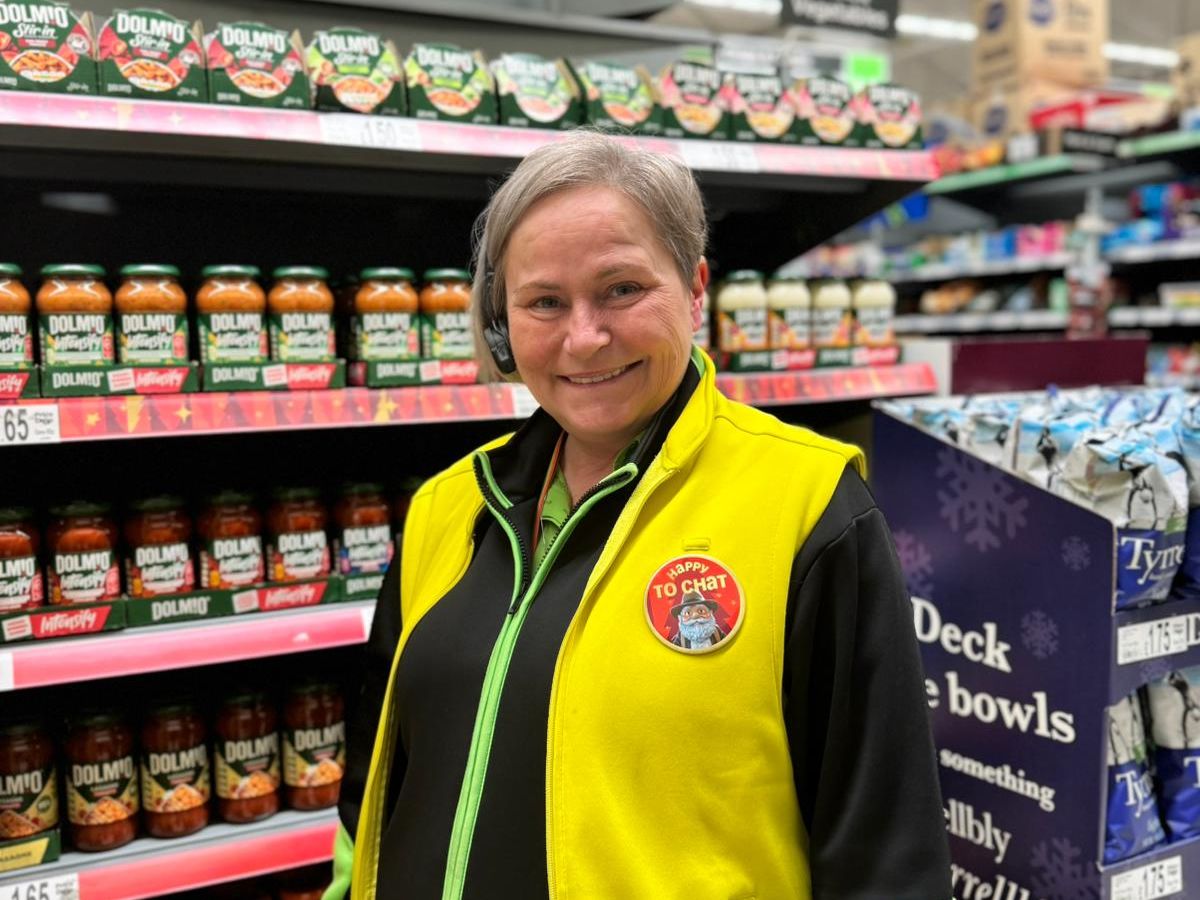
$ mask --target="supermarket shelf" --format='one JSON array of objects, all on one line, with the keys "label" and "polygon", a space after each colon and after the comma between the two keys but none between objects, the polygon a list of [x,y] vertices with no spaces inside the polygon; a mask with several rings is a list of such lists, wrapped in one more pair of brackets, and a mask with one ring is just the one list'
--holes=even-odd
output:
[{"label": "supermarket shelf", "polygon": [[1151,307],[1118,307],[1109,311],[1109,325],[1116,328],[1129,327],[1168,327],[1200,325],[1200,308],[1174,308],[1149,306]]},{"label": "supermarket shelf", "polygon": [[[54,443],[86,440],[151,437],[518,419],[527,417],[537,405],[524,385],[491,384],[374,389],[362,388],[316,391],[203,393],[144,396],[116,396],[19,401],[1,409],[0,416],[11,416],[10,410],[45,413],[46,428],[32,435],[26,443]],[[802,372],[720,375],[717,385],[729,395],[755,405],[834,402],[906,394],[926,393],[935,389],[930,372],[922,365],[904,365],[810,370]],[[0,447],[5,442],[0,430]]]},{"label": "supermarket shelf", "polygon": [[895,331],[899,334],[972,333],[985,332],[1060,330],[1067,326],[1067,313],[1050,310],[1036,310],[1025,312],[957,313],[944,315],[915,314],[896,316]]},{"label": "supermarket shelf", "polygon": [[1118,155],[1125,158],[1138,158],[1154,156],[1161,156],[1200,150],[1200,129],[1189,131],[1178,131],[1152,135],[1125,141],[1118,147]]},{"label": "supermarket shelf", "polygon": [[919,283],[944,281],[962,278],[999,276],[1038,272],[1051,272],[1065,269],[1070,264],[1070,255],[1065,252],[1046,256],[983,262],[965,265],[931,264],[909,271],[889,274],[886,279],[894,283]]},{"label": "supermarket shelf", "polygon": [[1036,159],[1021,163],[989,167],[975,171],[948,175],[926,186],[925,192],[931,194],[950,194],[1000,186],[1068,174],[1095,171],[1103,164],[1098,158],[1075,155],[1060,154]]},{"label": "supermarket shelf", "polygon": [[[331,857],[338,819],[335,809],[305,813],[286,811],[262,822],[243,825],[215,824],[189,837],[170,840],[143,838],[121,848],[101,854],[66,853],[55,862],[0,875],[0,891],[7,899],[10,889],[21,887],[19,897],[23,900],[28,883],[48,882],[46,897],[60,897],[64,900],[134,900],[138,898],[167,896],[182,891],[328,861]],[[62,884],[77,885],[75,892],[54,892],[58,878]],[[28,896],[39,897],[36,887]]]},{"label": "supermarket shelf", "polygon": [[0,692],[222,663],[365,643],[369,633],[374,610],[374,601],[354,601],[287,611],[257,613],[252,615],[127,630],[108,634],[10,645],[0,650]]},{"label": "supermarket shelf", "polygon": [[1159,242],[1146,245],[1128,246],[1114,249],[1105,256],[1110,262],[1124,265],[1171,261],[1200,259],[1200,238]]}]

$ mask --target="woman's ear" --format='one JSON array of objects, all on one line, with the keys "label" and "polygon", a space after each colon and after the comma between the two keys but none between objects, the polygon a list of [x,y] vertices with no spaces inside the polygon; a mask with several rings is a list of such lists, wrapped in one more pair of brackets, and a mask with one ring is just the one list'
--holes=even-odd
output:
[{"label": "woman's ear", "polygon": [[691,294],[690,305],[693,333],[699,330],[703,324],[704,310],[703,298],[709,282],[709,267],[705,257],[701,257],[696,266],[690,287]]}]

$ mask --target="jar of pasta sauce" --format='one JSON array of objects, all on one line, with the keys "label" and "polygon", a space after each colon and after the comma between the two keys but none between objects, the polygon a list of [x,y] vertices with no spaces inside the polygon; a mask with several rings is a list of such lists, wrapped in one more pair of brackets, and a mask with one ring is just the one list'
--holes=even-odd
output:
[{"label": "jar of pasta sauce", "polygon": [[70,721],[64,748],[68,822],[71,841],[81,852],[110,850],[130,842],[136,837],[139,805],[137,772],[133,733],[122,717],[111,711],[94,711],[81,714]]},{"label": "jar of pasta sauce", "polygon": [[38,530],[34,524],[31,510],[21,507],[0,508],[0,613],[10,612],[37,607],[45,602],[44,589],[40,564],[40,540]]},{"label": "jar of pasta sauce", "polygon": [[198,519],[198,529],[201,541],[200,554],[200,582],[203,589],[227,589],[240,588],[259,583],[264,579],[264,551],[262,533],[262,517],[254,505],[252,494],[227,490],[214,495]]},{"label": "jar of pasta sauce", "polygon": [[321,577],[329,574],[331,561],[326,532],[326,512],[317,489],[304,487],[278,488],[273,495],[273,503],[268,513],[268,580],[275,582],[286,582]]},{"label": "jar of pasta sauce", "polygon": [[268,333],[266,325],[266,295],[257,280],[261,274],[256,266],[223,264],[207,266],[201,272],[203,281],[196,295],[196,304],[201,360],[207,363],[257,363],[268,359]]},{"label": "jar of pasta sauce", "polygon": [[13,263],[0,263],[0,366],[22,368],[29,368],[34,363],[33,336],[31,325],[32,300],[21,279],[22,269]]},{"label": "jar of pasta sauce", "polygon": [[226,821],[234,823],[246,823],[266,818],[279,811],[280,751],[275,708],[264,692],[247,691],[230,695],[221,704],[216,719],[214,779],[220,817]]},{"label": "jar of pasta sauce", "polygon": [[357,286],[353,297],[351,358],[358,360],[416,360],[421,356],[420,328],[417,316],[419,308],[419,296],[412,284],[414,276],[410,269],[399,267],[378,267],[363,270],[360,275],[361,284]]},{"label": "jar of pasta sauce", "polygon": [[188,361],[188,335],[187,296],[179,283],[179,270],[172,265],[139,264],[123,266],[120,273],[123,279],[115,295],[119,360],[123,363],[149,365],[186,365]]},{"label": "jar of pasta sauce", "polygon": [[47,531],[47,559],[50,600],[51,604],[66,604],[96,602],[118,598],[120,594],[120,579],[116,550],[118,534],[108,505],[83,502],[77,502],[51,509],[51,522]]},{"label": "jar of pasta sauce", "polygon": [[133,504],[131,513],[126,520],[124,529],[127,552],[125,561],[126,589],[131,598],[147,598],[190,592],[195,586],[195,572],[191,548],[192,527],[181,497],[160,496],[142,500]]},{"label": "jar of pasta sauce", "polygon": [[0,841],[31,837],[56,827],[59,821],[59,810],[54,745],[49,735],[39,722],[26,721],[0,725]]},{"label": "jar of pasta sauce", "polygon": [[335,806],[338,800],[345,764],[345,730],[343,698],[339,689],[333,684],[314,680],[293,685],[288,691],[283,712],[283,772],[286,804],[293,809],[310,810]]},{"label": "jar of pasta sauce", "polygon": [[335,542],[338,573],[345,575],[371,574],[385,571],[395,552],[389,505],[383,495],[383,487],[377,484],[359,483],[345,485],[334,511],[336,523]]},{"label": "jar of pasta sauce", "polygon": [[474,355],[474,345],[469,312],[471,300],[471,276],[467,270],[448,268],[428,269],[424,274],[424,286],[419,295],[422,352],[425,357],[435,359],[471,359]]},{"label": "jar of pasta sauce", "polygon": [[191,702],[175,702],[156,706],[146,715],[141,732],[141,798],[147,833],[158,838],[178,837],[193,833],[206,826],[209,820],[210,774],[204,719]]},{"label": "jar of pasta sauce", "polygon": [[86,264],[47,265],[41,270],[44,280],[36,295],[41,347],[42,365],[89,365],[110,366],[116,361],[113,334],[113,298],[104,282],[105,270],[101,266]]},{"label": "jar of pasta sauce", "polygon": [[272,358],[284,362],[312,362],[331,361],[336,358],[336,336],[333,322],[334,298],[327,284],[328,273],[324,268],[309,266],[287,266],[274,270],[275,282],[267,296]]}]

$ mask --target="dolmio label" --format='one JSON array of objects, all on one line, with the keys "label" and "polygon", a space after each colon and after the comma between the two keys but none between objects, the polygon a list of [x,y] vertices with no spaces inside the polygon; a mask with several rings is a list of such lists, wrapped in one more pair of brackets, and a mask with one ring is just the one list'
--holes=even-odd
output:
[{"label": "dolmio label", "polygon": [[131,554],[126,560],[126,584],[130,596],[139,597],[188,592],[196,585],[190,548],[186,542],[169,544],[145,545],[134,548]]},{"label": "dolmio label", "polygon": [[339,572],[346,575],[383,572],[391,561],[395,549],[390,524],[348,527],[342,530],[337,552]]},{"label": "dolmio label", "polygon": [[225,586],[244,586],[261,582],[264,576],[264,560],[262,538],[257,535],[225,538],[216,538],[206,541],[201,551],[201,572],[205,586],[213,588]]},{"label": "dolmio label", "polygon": [[455,359],[470,359],[474,353],[469,312],[437,312],[420,316],[422,341],[425,356],[434,359],[448,358]]},{"label": "dolmio label", "polygon": [[335,783],[342,779],[345,767],[345,722],[337,722],[327,726],[284,730],[283,777],[286,784],[293,787],[316,787]]},{"label": "dolmio label", "polygon": [[188,356],[187,317],[171,313],[127,313],[118,317],[119,344],[121,361],[128,363],[169,364],[187,363]]},{"label": "dolmio label", "polygon": [[143,807],[149,812],[168,813],[180,812],[203,805],[210,799],[210,783],[209,762],[206,746],[202,744],[187,749],[159,752],[145,752],[141,769],[141,795]]},{"label": "dolmio label", "polygon": [[246,799],[272,793],[277,789],[280,779],[279,735],[273,732],[260,737],[232,740],[220,740],[216,741],[215,779],[215,789],[218,796],[225,799]]},{"label": "dolmio label", "polygon": [[120,577],[115,557],[111,549],[92,551],[54,554],[49,571],[51,603],[76,603],[91,602],[108,599],[118,596],[120,592]]},{"label": "dolmio label", "polygon": [[330,361],[336,357],[336,342],[331,313],[307,313],[297,312],[273,314],[269,317],[271,344],[274,358],[281,361]]},{"label": "dolmio label", "polygon": [[316,577],[328,573],[330,568],[330,554],[326,535],[323,530],[302,532],[289,532],[277,535],[268,550],[270,580],[282,581]]},{"label": "dolmio label", "polygon": [[33,364],[33,339],[30,326],[30,318],[23,314],[0,314],[0,366],[23,366]]},{"label": "dolmio label", "polygon": [[0,820],[5,821],[5,827],[0,833],[3,839],[27,837],[55,826],[59,822],[58,813],[57,780],[54,766],[50,765],[44,768],[16,774],[7,774],[0,776]]},{"label": "dolmio label", "polygon": [[0,613],[41,605],[44,598],[44,590],[40,567],[34,556],[0,559]]},{"label": "dolmio label", "polygon": [[268,337],[263,314],[256,312],[229,312],[225,313],[205,313],[198,316],[202,360],[206,362],[262,362],[268,358]]},{"label": "dolmio label", "polygon": [[115,360],[112,317],[104,314],[78,313],[59,313],[40,316],[40,323],[42,350],[42,360],[45,365],[80,364],[109,364]]},{"label": "dolmio label", "polygon": [[69,821],[78,825],[102,825],[128,818],[135,814],[139,807],[136,776],[137,767],[133,755],[126,755],[113,760],[72,763],[67,770],[67,808]]}]

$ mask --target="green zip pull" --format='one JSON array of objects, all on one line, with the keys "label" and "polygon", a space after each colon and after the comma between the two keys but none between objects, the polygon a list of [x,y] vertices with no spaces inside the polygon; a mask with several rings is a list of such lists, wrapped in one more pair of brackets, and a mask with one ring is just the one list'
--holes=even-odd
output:
[{"label": "green zip pull", "polygon": [[528,589],[521,595],[524,548],[519,535],[504,513],[512,506],[496,484],[484,454],[478,454],[476,473],[488,509],[507,534],[513,551],[516,573],[513,599],[490,655],[473,730],[466,768],[453,824],[442,896],[444,900],[461,900],[465,887],[466,872],[479,811],[502,693],[519,634],[532,604],[562,547],[579,522],[597,502],[627,484],[638,475],[636,464],[628,463],[616,470],[583,497],[564,525],[545,557],[534,573]]}]

